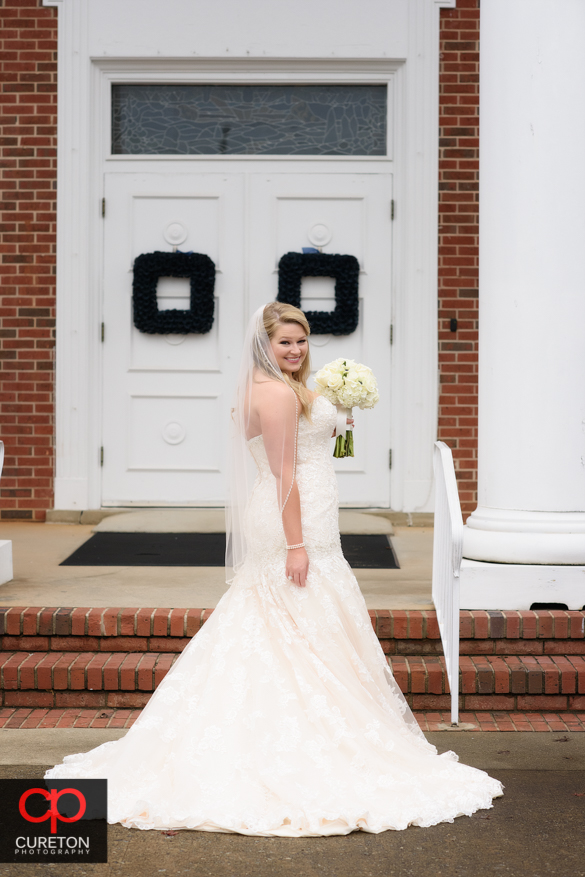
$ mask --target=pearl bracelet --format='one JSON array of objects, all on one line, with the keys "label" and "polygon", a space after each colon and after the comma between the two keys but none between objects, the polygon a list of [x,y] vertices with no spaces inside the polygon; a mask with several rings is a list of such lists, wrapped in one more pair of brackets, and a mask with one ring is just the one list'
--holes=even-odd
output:
[{"label": "pearl bracelet", "polygon": [[287,545],[286,548],[287,550],[291,550],[305,547],[305,543],[303,542],[295,545]]}]

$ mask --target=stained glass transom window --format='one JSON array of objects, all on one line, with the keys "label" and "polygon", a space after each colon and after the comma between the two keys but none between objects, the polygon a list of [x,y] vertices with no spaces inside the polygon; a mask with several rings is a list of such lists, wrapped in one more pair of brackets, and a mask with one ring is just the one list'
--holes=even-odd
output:
[{"label": "stained glass transom window", "polygon": [[112,150],[113,154],[262,155],[335,155],[378,156],[386,154],[387,90],[385,85],[215,85],[131,84],[113,86],[112,103]]}]

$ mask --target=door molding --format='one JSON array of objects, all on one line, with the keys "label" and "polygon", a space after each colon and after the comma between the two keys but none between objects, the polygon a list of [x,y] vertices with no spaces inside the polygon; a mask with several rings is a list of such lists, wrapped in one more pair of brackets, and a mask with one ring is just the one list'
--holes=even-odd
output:
[{"label": "door molding", "polygon": [[[174,80],[212,78],[216,81],[334,81],[389,82],[393,87],[392,158],[306,157],[260,158],[242,155],[240,164],[265,168],[286,162],[302,163],[302,170],[324,171],[323,159],[337,172],[375,169],[376,162],[391,163],[395,181],[396,218],[394,225],[392,424],[389,446],[393,449],[392,506],[395,510],[422,511],[432,510],[432,450],[437,428],[437,221],[438,193],[438,59],[440,6],[454,6],[454,0],[410,0],[408,4],[408,54],[406,58],[338,59],[162,58],[90,58],[88,48],[89,7],[85,0],[43,0],[43,5],[59,9],[58,50],[57,325],[56,372],[56,457],[55,508],[85,510],[100,506],[101,366],[100,339],[103,241],[101,211],[104,171],[118,162],[129,172],[131,161],[140,162],[140,170],[148,170],[144,160],[133,156],[109,158],[109,104],[103,99],[112,81]],[[179,168],[220,171],[225,157],[147,157],[160,172],[160,160],[173,161],[175,173]]]}]

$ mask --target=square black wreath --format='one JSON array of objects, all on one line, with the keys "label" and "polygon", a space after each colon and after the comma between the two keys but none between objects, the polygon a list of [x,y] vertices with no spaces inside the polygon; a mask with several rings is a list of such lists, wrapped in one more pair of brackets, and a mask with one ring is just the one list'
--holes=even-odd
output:
[{"label": "square black wreath", "polygon": [[[138,255],[134,263],[133,290],[133,316],[134,324],[139,331],[150,334],[184,334],[193,333],[204,334],[211,330],[214,318],[214,300],[215,264],[209,256],[197,253],[165,252],[156,252]],[[190,310],[173,309],[159,310],[157,300],[157,286],[159,278],[165,276],[190,278]]]},{"label": "square black wreath", "polygon": [[334,311],[304,311],[313,334],[348,335],[356,330],[359,320],[359,263],[356,257],[352,255],[313,253],[308,254],[289,252],[282,256],[279,263],[278,301],[288,303],[300,308],[302,278],[308,276],[327,276],[335,279],[335,297],[336,305]]}]

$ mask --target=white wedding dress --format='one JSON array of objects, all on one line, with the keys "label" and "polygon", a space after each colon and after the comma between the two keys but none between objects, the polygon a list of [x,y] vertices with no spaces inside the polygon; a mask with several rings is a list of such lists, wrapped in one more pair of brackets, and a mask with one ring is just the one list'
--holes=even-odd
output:
[{"label": "white wedding dress", "polygon": [[193,829],[257,835],[306,836],[345,834],[357,829],[375,833],[414,825],[429,826],[492,806],[492,798],[502,794],[502,785],[484,772],[458,763],[454,752],[438,756],[434,747],[426,741],[390,672],[370,620],[361,591],[340,549],[337,488],[329,440],[336,421],[336,409],[320,396],[313,405],[312,422],[300,417],[297,464],[303,532],[310,563],[307,586],[302,589],[288,582],[285,575],[286,548],[275,484],[260,435],[247,443],[259,470],[246,518],[248,557],[204,627],[191,641],[126,736],[83,754],[72,755],[45,775],[54,778],[108,778],[109,821],[141,829]]}]

